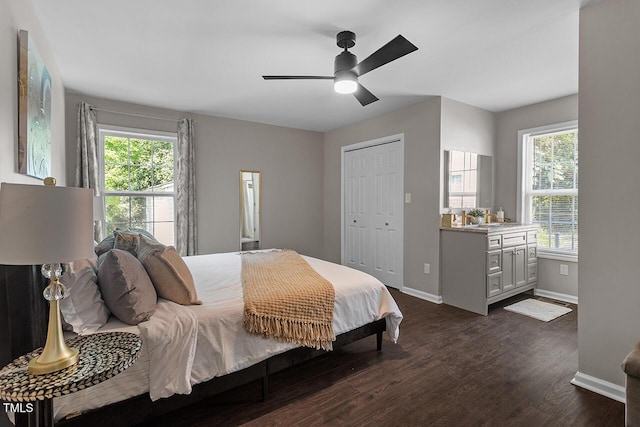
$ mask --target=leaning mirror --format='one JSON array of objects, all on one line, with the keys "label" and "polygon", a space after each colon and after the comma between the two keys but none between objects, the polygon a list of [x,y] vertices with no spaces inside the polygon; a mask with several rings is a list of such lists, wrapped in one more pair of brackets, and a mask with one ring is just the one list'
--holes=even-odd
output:
[{"label": "leaning mirror", "polygon": [[493,204],[493,166],[492,157],[470,152],[447,150],[444,154],[444,168],[443,179],[444,183],[443,208],[491,208]]},{"label": "leaning mirror", "polygon": [[249,250],[260,249],[261,219],[261,171],[254,171],[240,170],[240,246],[241,250]]}]

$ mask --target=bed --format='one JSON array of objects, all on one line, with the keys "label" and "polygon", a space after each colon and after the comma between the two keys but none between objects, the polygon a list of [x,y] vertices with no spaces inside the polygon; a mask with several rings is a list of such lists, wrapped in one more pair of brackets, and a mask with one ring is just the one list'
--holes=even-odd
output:
[{"label": "bed", "polygon": [[[155,313],[149,320],[136,326],[126,325],[113,317],[96,332],[125,331],[141,335],[144,343],[141,355],[137,362],[125,372],[105,382],[70,395],[54,399],[53,406],[55,418],[59,426],[86,425],[130,425],[142,422],[209,396],[255,380],[262,381],[263,398],[266,398],[269,374],[325,352],[250,335],[243,328],[243,296],[241,280],[241,254],[236,252],[188,257],[183,258],[192,274],[202,305],[183,306],[162,299],[158,301]],[[331,283],[335,290],[333,329],[337,338],[333,345],[334,349],[367,336],[376,335],[379,351],[384,330],[394,342],[398,337],[398,328],[403,316],[385,286],[372,276],[353,269],[303,255],[304,260],[317,272]]]}]

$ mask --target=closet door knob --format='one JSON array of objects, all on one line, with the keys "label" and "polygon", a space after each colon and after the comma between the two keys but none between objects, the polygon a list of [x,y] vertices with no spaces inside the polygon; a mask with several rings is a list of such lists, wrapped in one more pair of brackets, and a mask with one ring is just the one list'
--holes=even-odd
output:
[{"label": "closet door knob", "polygon": [[385,223],[385,226],[388,226],[389,224],[390,223]]},{"label": "closet door knob", "polygon": [[356,220],[353,220],[353,223],[356,223]]}]

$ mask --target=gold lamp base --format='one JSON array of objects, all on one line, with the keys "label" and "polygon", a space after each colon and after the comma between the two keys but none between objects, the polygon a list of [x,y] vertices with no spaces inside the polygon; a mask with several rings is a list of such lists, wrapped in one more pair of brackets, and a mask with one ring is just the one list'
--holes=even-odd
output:
[{"label": "gold lamp base", "polygon": [[29,362],[28,367],[28,373],[35,375],[39,375],[46,374],[58,371],[73,365],[77,363],[79,359],[79,354],[77,348],[72,348],[66,347],[70,350],[71,354],[67,357],[55,361],[49,362],[40,362],[39,358],[33,359]]},{"label": "gold lamp base", "polygon": [[79,354],[78,349],[68,347],[65,342],[62,330],[62,325],[59,308],[59,302],[65,295],[66,291],[63,285],[59,281],[59,276],[61,276],[63,269],[59,264],[49,264],[43,266],[42,271],[45,276],[50,278],[51,282],[43,293],[50,304],[47,337],[45,345],[42,352],[38,357],[31,360],[28,366],[28,372],[35,375],[46,374],[58,371],[71,366],[77,363],[79,359]]}]

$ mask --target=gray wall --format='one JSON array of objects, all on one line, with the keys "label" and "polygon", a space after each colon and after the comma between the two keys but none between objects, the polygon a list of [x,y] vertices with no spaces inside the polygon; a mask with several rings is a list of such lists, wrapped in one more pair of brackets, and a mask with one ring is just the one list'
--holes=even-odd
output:
[{"label": "gray wall", "polygon": [[515,218],[517,198],[517,137],[520,130],[578,119],[578,94],[568,96],[498,113],[496,117],[497,132],[496,151],[496,204],[503,207],[506,217]]},{"label": "gray wall", "polygon": [[[568,96],[503,112],[496,114],[497,135],[496,146],[496,165],[495,206],[503,208],[506,217],[515,218],[517,198],[517,157],[518,131],[531,128],[578,119],[578,95]],[[573,262],[539,258],[538,263],[538,289],[563,294],[572,297],[578,297],[578,272],[577,263]],[[569,276],[560,275],[560,264],[568,264]],[[583,185],[582,176],[584,169],[581,157],[580,174],[580,196],[582,197]],[[580,223],[580,239],[584,229],[581,212]],[[580,139],[580,151],[582,157],[582,133]],[[582,240],[580,251],[582,252]]]},{"label": "gray wall", "polygon": [[[319,257],[323,256],[323,135],[319,133],[237,120],[178,112],[71,94],[67,94],[68,160],[70,177],[75,163],[76,105],[82,100],[103,109],[135,114],[174,119],[189,116],[196,120],[196,190],[198,221],[198,253],[209,253],[239,250],[239,169],[262,171],[262,243],[263,247],[287,247],[308,255]],[[98,112],[99,123],[129,127],[176,132],[176,122],[102,112]]]},{"label": "gray wall", "polygon": [[442,97],[441,124],[441,146],[443,150],[452,149],[472,152],[493,157],[495,148],[496,130],[495,114],[485,110],[447,98]]},{"label": "gray wall", "polygon": [[[439,296],[439,236],[438,232],[439,214],[438,206],[439,188],[440,126],[440,111],[441,99],[438,97],[374,118],[336,129],[325,133],[324,138],[324,258],[339,263],[341,256],[341,199],[341,147],[347,145],[402,133],[405,137],[404,157],[405,163],[404,192],[412,194],[412,202],[404,205],[404,286]],[[431,263],[431,275],[424,274],[424,263]]]},{"label": "gray wall", "polygon": [[65,185],[65,150],[64,146],[65,132],[64,122],[65,108],[65,97],[64,90],[57,66],[32,5],[30,1],[16,0],[0,0],[0,69],[0,181],[38,185],[43,181],[17,173],[18,109],[17,70],[18,44],[17,39],[19,30],[28,30],[31,39],[36,45],[52,77],[52,140],[51,175],[57,178],[59,185]]},{"label": "gray wall", "polygon": [[640,230],[631,219],[624,225],[615,225],[608,219],[619,212],[633,219],[640,210],[638,158],[640,159],[640,38],[640,3],[636,0],[609,0],[583,9],[580,14],[580,74],[579,78],[580,150],[580,244],[579,287],[580,313],[578,320],[579,372],[620,385],[624,385],[624,376],[619,364],[640,338],[640,264],[636,247],[640,239]]},{"label": "gray wall", "polygon": [[[441,150],[456,150],[472,152],[487,156],[494,156],[496,129],[495,114],[491,112],[463,103],[442,97],[441,114]],[[446,177],[440,176],[440,207],[444,209],[444,186]],[[440,169],[443,172],[445,167],[442,153]],[[495,207],[481,205],[481,207]]]}]

